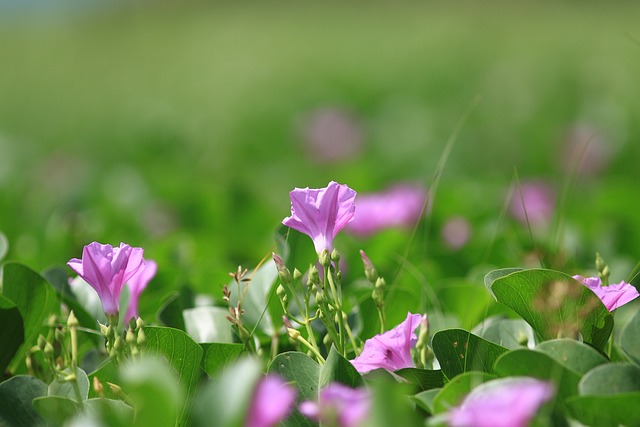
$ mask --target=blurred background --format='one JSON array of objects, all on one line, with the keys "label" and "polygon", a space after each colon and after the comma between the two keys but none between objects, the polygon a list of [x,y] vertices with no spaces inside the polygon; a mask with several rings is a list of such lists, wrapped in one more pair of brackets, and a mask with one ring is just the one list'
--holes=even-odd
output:
[{"label": "blurred background", "polygon": [[[239,263],[250,268],[273,251],[281,220],[290,213],[288,192],[295,187],[323,187],[333,179],[363,194],[377,192],[401,183],[430,189],[430,212],[414,227],[384,230],[368,236],[340,233],[337,245],[347,262],[346,275],[363,276],[357,249],[362,248],[389,278],[404,268],[406,281],[425,281],[433,285],[460,278],[478,283],[490,267],[545,266],[576,274],[592,268],[596,249],[611,264],[613,279],[627,279],[640,254],[640,121],[640,33],[637,2],[507,1],[296,2],[106,1],[61,2],[4,0],[0,5],[0,228],[10,245],[6,257],[41,270],[81,256],[82,246],[95,240],[116,245],[121,241],[145,248],[146,257],[158,260],[160,289],[185,285],[216,295]],[[308,263],[314,257],[311,240],[300,240]],[[528,219],[517,212],[527,197]],[[443,155],[448,140],[453,142],[445,163]]]}]

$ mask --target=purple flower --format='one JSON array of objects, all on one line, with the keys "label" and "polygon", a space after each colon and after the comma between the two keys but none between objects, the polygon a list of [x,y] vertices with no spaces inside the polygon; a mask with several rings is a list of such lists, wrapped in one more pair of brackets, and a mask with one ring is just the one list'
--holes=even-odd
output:
[{"label": "purple flower", "polygon": [[520,187],[516,187],[512,195],[509,206],[509,211],[513,217],[523,224],[527,224],[527,220],[533,226],[544,226],[549,222],[554,212],[555,206],[555,197],[553,192],[549,186],[542,182],[534,181],[533,182],[523,183]]},{"label": "purple flower", "polygon": [[427,198],[427,193],[423,187],[401,184],[389,188],[379,193],[361,194],[355,202],[356,212],[353,219],[345,228],[351,233],[362,236],[371,235],[388,228],[411,227],[421,218]]},{"label": "purple flower", "polygon": [[290,192],[291,206],[291,215],[283,220],[284,225],[306,234],[312,238],[316,251],[319,255],[325,249],[331,251],[333,247],[333,241],[336,235],[353,217],[355,209],[354,202],[356,192],[346,185],[341,185],[333,181],[325,188],[318,189],[296,188]]},{"label": "purple flower", "polygon": [[329,425],[333,425],[341,427],[354,427],[358,426],[367,419],[371,404],[371,397],[369,391],[365,389],[353,389],[345,385],[338,383],[333,383],[319,391],[319,398],[318,402],[305,401],[300,405],[299,410],[302,414],[316,421]]},{"label": "purple flower", "polygon": [[415,367],[411,355],[411,350],[415,345],[417,341],[417,337],[414,332],[421,323],[423,316],[419,314],[414,314],[408,313],[407,318],[401,323],[393,329],[382,334],[377,335],[366,341],[363,351],[360,355],[351,361],[354,366],[361,374],[379,368],[383,368],[389,371],[395,371],[404,368]]},{"label": "purple flower", "polygon": [[110,245],[104,245],[97,242],[84,246],[82,259],[72,258],[67,264],[81,277],[95,289],[102,303],[104,311],[108,316],[117,315],[119,310],[119,300],[122,288],[126,282],[132,278],[144,264],[142,248],[134,248],[122,242],[118,248]]},{"label": "purple flower", "polygon": [[536,379],[525,377],[513,377],[504,379],[490,381],[477,387],[462,401],[461,405],[449,411],[447,418],[449,427],[526,427],[534,416],[542,404],[552,398],[554,390],[550,384]]},{"label": "purple flower", "polygon": [[453,250],[457,250],[463,247],[469,240],[471,233],[471,225],[466,219],[460,216],[454,216],[446,221],[441,232],[441,236],[446,246]]},{"label": "purple flower", "polygon": [[260,380],[253,395],[245,425],[245,427],[271,427],[275,425],[286,418],[295,402],[296,398],[296,389],[283,381],[279,376],[273,375],[268,375]]},{"label": "purple flower", "polygon": [[155,261],[151,260],[146,260],[135,275],[127,282],[129,289],[129,300],[125,318],[124,317],[125,322],[129,322],[130,319],[139,317],[138,309],[139,297],[142,292],[153,278],[157,271],[157,265]]},{"label": "purple flower", "polygon": [[581,276],[577,275],[572,277],[582,283],[594,292],[610,312],[624,305],[638,297],[640,295],[634,286],[623,281],[618,284],[612,284],[608,286],[602,286],[600,278],[596,277],[585,278]]}]

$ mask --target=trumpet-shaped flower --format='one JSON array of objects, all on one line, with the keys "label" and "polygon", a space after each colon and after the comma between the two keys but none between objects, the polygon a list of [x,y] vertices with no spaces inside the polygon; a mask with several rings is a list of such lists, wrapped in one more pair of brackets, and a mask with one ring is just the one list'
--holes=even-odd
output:
[{"label": "trumpet-shaped flower", "polygon": [[461,405],[449,411],[446,417],[449,427],[527,427],[542,404],[552,398],[554,394],[554,389],[549,383],[532,378],[524,377],[513,377],[486,382],[477,387],[462,401]]},{"label": "trumpet-shaped flower", "polygon": [[116,316],[119,310],[119,299],[124,284],[132,278],[144,264],[142,248],[135,248],[123,243],[118,247],[113,247],[109,244],[104,245],[97,242],[84,246],[82,259],[72,258],[67,264],[95,290],[100,298],[105,313],[109,316]]},{"label": "trumpet-shaped flower", "polygon": [[355,210],[354,200],[357,193],[346,185],[342,185],[332,181],[324,189],[296,188],[290,192],[291,208],[291,215],[283,220],[284,225],[306,234],[312,238],[316,251],[319,255],[326,248],[330,253],[333,248],[333,241],[338,232],[353,218]]},{"label": "trumpet-shaped flower", "polygon": [[414,331],[421,323],[423,316],[419,314],[414,314],[408,313],[407,318],[401,323],[393,329],[382,334],[377,335],[367,340],[362,353],[351,362],[360,373],[364,373],[379,368],[383,368],[389,371],[395,371],[404,368],[415,367],[411,355],[411,350],[415,345],[417,341],[417,337]]},{"label": "trumpet-shaped flower", "polygon": [[371,397],[369,391],[365,389],[353,389],[345,385],[338,383],[333,383],[320,390],[318,402],[305,401],[300,405],[299,409],[302,414],[316,421],[329,425],[343,427],[356,427],[362,424],[368,417],[371,404]]},{"label": "trumpet-shaped flower", "polygon": [[576,274],[573,278],[584,284],[596,294],[609,311],[612,311],[621,306],[624,305],[640,296],[637,289],[632,285],[623,281],[617,284],[612,284],[608,286],[602,286],[600,278],[596,277],[585,278]]},{"label": "trumpet-shaped flower", "polygon": [[245,423],[245,427],[272,427],[286,418],[294,404],[296,399],[296,389],[283,381],[279,376],[274,375],[270,375],[261,379],[256,388],[250,406],[247,418]]},{"label": "trumpet-shaped flower", "polygon": [[136,273],[127,283],[129,290],[129,300],[124,321],[127,322],[131,319],[139,317],[138,308],[139,299],[142,292],[153,278],[157,271],[157,265],[155,261],[147,259]]},{"label": "trumpet-shaped flower", "polygon": [[355,202],[356,210],[353,220],[347,225],[346,230],[356,235],[367,236],[389,228],[408,227],[415,225],[423,213],[427,199],[427,192],[423,187],[404,184],[400,184],[378,193],[361,194]]}]

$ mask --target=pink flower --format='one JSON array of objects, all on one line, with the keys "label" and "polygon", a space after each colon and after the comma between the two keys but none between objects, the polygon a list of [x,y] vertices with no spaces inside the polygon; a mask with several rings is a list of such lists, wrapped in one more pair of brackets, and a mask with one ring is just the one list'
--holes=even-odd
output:
[{"label": "pink flower", "polygon": [[283,220],[284,225],[306,234],[312,238],[316,251],[319,255],[325,249],[331,251],[333,247],[333,241],[338,232],[352,219],[355,211],[354,202],[356,192],[346,185],[341,185],[333,181],[325,188],[318,189],[296,188],[290,192],[291,206],[291,215]]},{"label": "pink flower", "polygon": [[347,225],[346,229],[355,235],[368,236],[389,228],[406,227],[411,227],[420,219],[427,199],[427,193],[423,187],[405,185],[397,185],[379,193],[361,194],[355,202],[356,212],[352,221]]},{"label": "pink flower", "polygon": [[461,405],[449,411],[447,418],[449,427],[526,427],[534,416],[542,404],[552,398],[554,390],[550,384],[536,379],[525,377],[512,377],[504,379],[490,381],[475,388],[470,394],[466,396]]},{"label": "pink flower", "polygon": [[582,283],[594,292],[610,312],[624,305],[638,297],[640,295],[634,286],[623,281],[618,284],[612,284],[608,286],[602,286],[600,278],[596,277],[585,278],[581,276],[577,275],[572,277]]},{"label": "pink flower", "polygon": [[151,260],[146,260],[135,275],[127,282],[129,289],[129,300],[125,318],[124,317],[125,322],[129,322],[130,319],[139,317],[138,309],[139,297],[142,292],[153,278],[157,271],[157,265],[155,261]]},{"label": "pink flower", "polygon": [[543,226],[550,222],[554,212],[555,206],[555,197],[553,192],[549,186],[542,182],[532,181],[534,182],[525,183],[514,189],[509,206],[509,211],[511,215],[521,223],[526,224],[528,219],[529,223],[533,226]]},{"label": "pink flower", "polygon": [[471,225],[466,219],[460,216],[454,216],[446,221],[441,232],[441,236],[446,246],[453,250],[457,250],[463,247],[468,241],[471,235]]},{"label": "pink flower", "polygon": [[363,351],[360,355],[351,361],[358,372],[363,373],[379,368],[383,368],[389,371],[395,371],[404,368],[415,367],[411,355],[411,350],[415,345],[417,341],[417,337],[414,332],[423,319],[422,315],[408,313],[407,318],[401,323],[393,329],[382,334],[377,335],[366,341]]},{"label": "pink flower", "polygon": [[119,310],[119,300],[122,288],[126,282],[132,278],[144,264],[142,248],[134,248],[122,242],[118,248],[94,242],[84,247],[82,259],[72,258],[67,264],[81,277],[96,290],[103,306],[104,312],[109,316],[117,315]]},{"label": "pink flower", "polygon": [[253,395],[245,425],[245,427],[271,427],[275,425],[286,418],[295,402],[296,398],[296,392],[295,388],[284,382],[278,375],[268,375],[260,380]]},{"label": "pink flower", "polygon": [[319,391],[319,399],[317,403],[308,401],[302,402],[299,408],[300,412],[307,417],[324,424],[342,427],[356,427],[360,425],[367,419],[371,404],[371,396],[367,389],[353,389],[345,385],[338,383],[333,383]]}]

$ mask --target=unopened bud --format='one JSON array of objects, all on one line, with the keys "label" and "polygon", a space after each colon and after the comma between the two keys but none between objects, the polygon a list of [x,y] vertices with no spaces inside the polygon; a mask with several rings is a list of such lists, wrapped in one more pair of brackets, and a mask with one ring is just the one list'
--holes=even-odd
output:
[{"label": "unopened bud", "polygon": [[125,339],[127,344],[131,345],[137,342],[137,338],[135,333],[132,329],[128,329],[126,333],[126,337]]},{"label": "unopened bud", "polygon": [[102,383],[100,381],[97,376],[94,376],[93,379],[93,389],[95,393],[102,397],[104,393],[104,387]]},{"label": "unopened bud", "polygon": [[47,342],[45,345],[44,349],[44,353],[49,356],[53,354],[54,350],[53,345],[52,347],[51,343]]},{"label": "unopened bud", "polygon": [[281,257],[274,253],[272,253],[272,257],[276,265],[278,272],[279,277],[282,282],[288,284],[292,283],[292,278],[291,274],[289,270],[284,263]]},{"label": "unopened bud", "polygon": [[319,261],[322,266],[326,268],[330,266],[331,262],[331,258],[328,249],[324,249],[320,254],[319,257]]},{"label": "unopened bud", "polygon": [[316,303],[319,305],[321,305],[325,303],[326,302],[326,298],[323,292],[317,292],[315,295]]},{"label": "unopened bud", "polygon": [[339,252],[334,248],[331,253],[331,259],[337,266],[339,262],[341,257]]},{"label": "unopened bud", "polygon": [[102,334],[102,335],[106,337],[108,335],[109,327],[103,324],[99,323],[99,327]]},{"label": "unopened bud", "polygon": [[331,336],[328,334],[326,334],[323,339],[323,343],[326,347],[330,347],[332,340],[331,341]]},{"label": "unopened bud", "polygon": [[43,351],[45,347],[46,343],[46,339],[45,338],[41,333],[38,337],[37,342],[37,346],[39,350]]},{"label": "unopened bud", "polygon": [[373,264],[369,258],[363,250],[360,250],[360,254],[363,262],[364,268],[365,276],[370,283],[375,284],[378,279],[378,274]]},{"label": "unopened bud", "polygon": [[120,395],[122,392],[122,391],[121,387],[116,384],[110,382],[106,382],[109,387],[111,391],[116,397]]},{"label": "unopened bud", "polygon": [[320,282],[318,269],[315,265],[311,265],[309,270],[308,279],[308,284],[309,286],[314,283],[318,283]]},{"label": "unopened bud", "polygon": [[67,320],[67,326],[71,328],[78,327],[79,325],[78,319],[76,317],[72,309],[69,314],[69,316]]},{"label": "unopened bud", "polygon": [[114,348],[116,351],[120,351],[123,349],[124,349],[125,344],[124,341],[121,336],[117,336],[114,343]]},{"label": "unopened bud", "polygon": [[136,321],[136,329],[140,329],[144,327],[144,320],[143,322],[142,318],[138,317]]},{"label": "unopened bud", "polygon": [[293,277],[294,281],[295,279],[296,281],[301,279],[303,275],[297,268],[294,268]]},{"label": "unopened bud", "polygon": [[144,332],[144,329],[140,328],[137,335],[137,343],[139,346],[143,346],[146,342],[146,336]]},{"label": "unopened bud", "polygon": [[299,331],[293,328],[287,328],[287,331],[290,338],[295,341],[298,340],[298,339],[301,335]]},{"label": "unopened bud", "polygon": [[282,298],[286,296],[286,291],[284,287],[283,287],[281,283],[277,288],[276,291],[276,293],[280,299],[284,299]]}]

